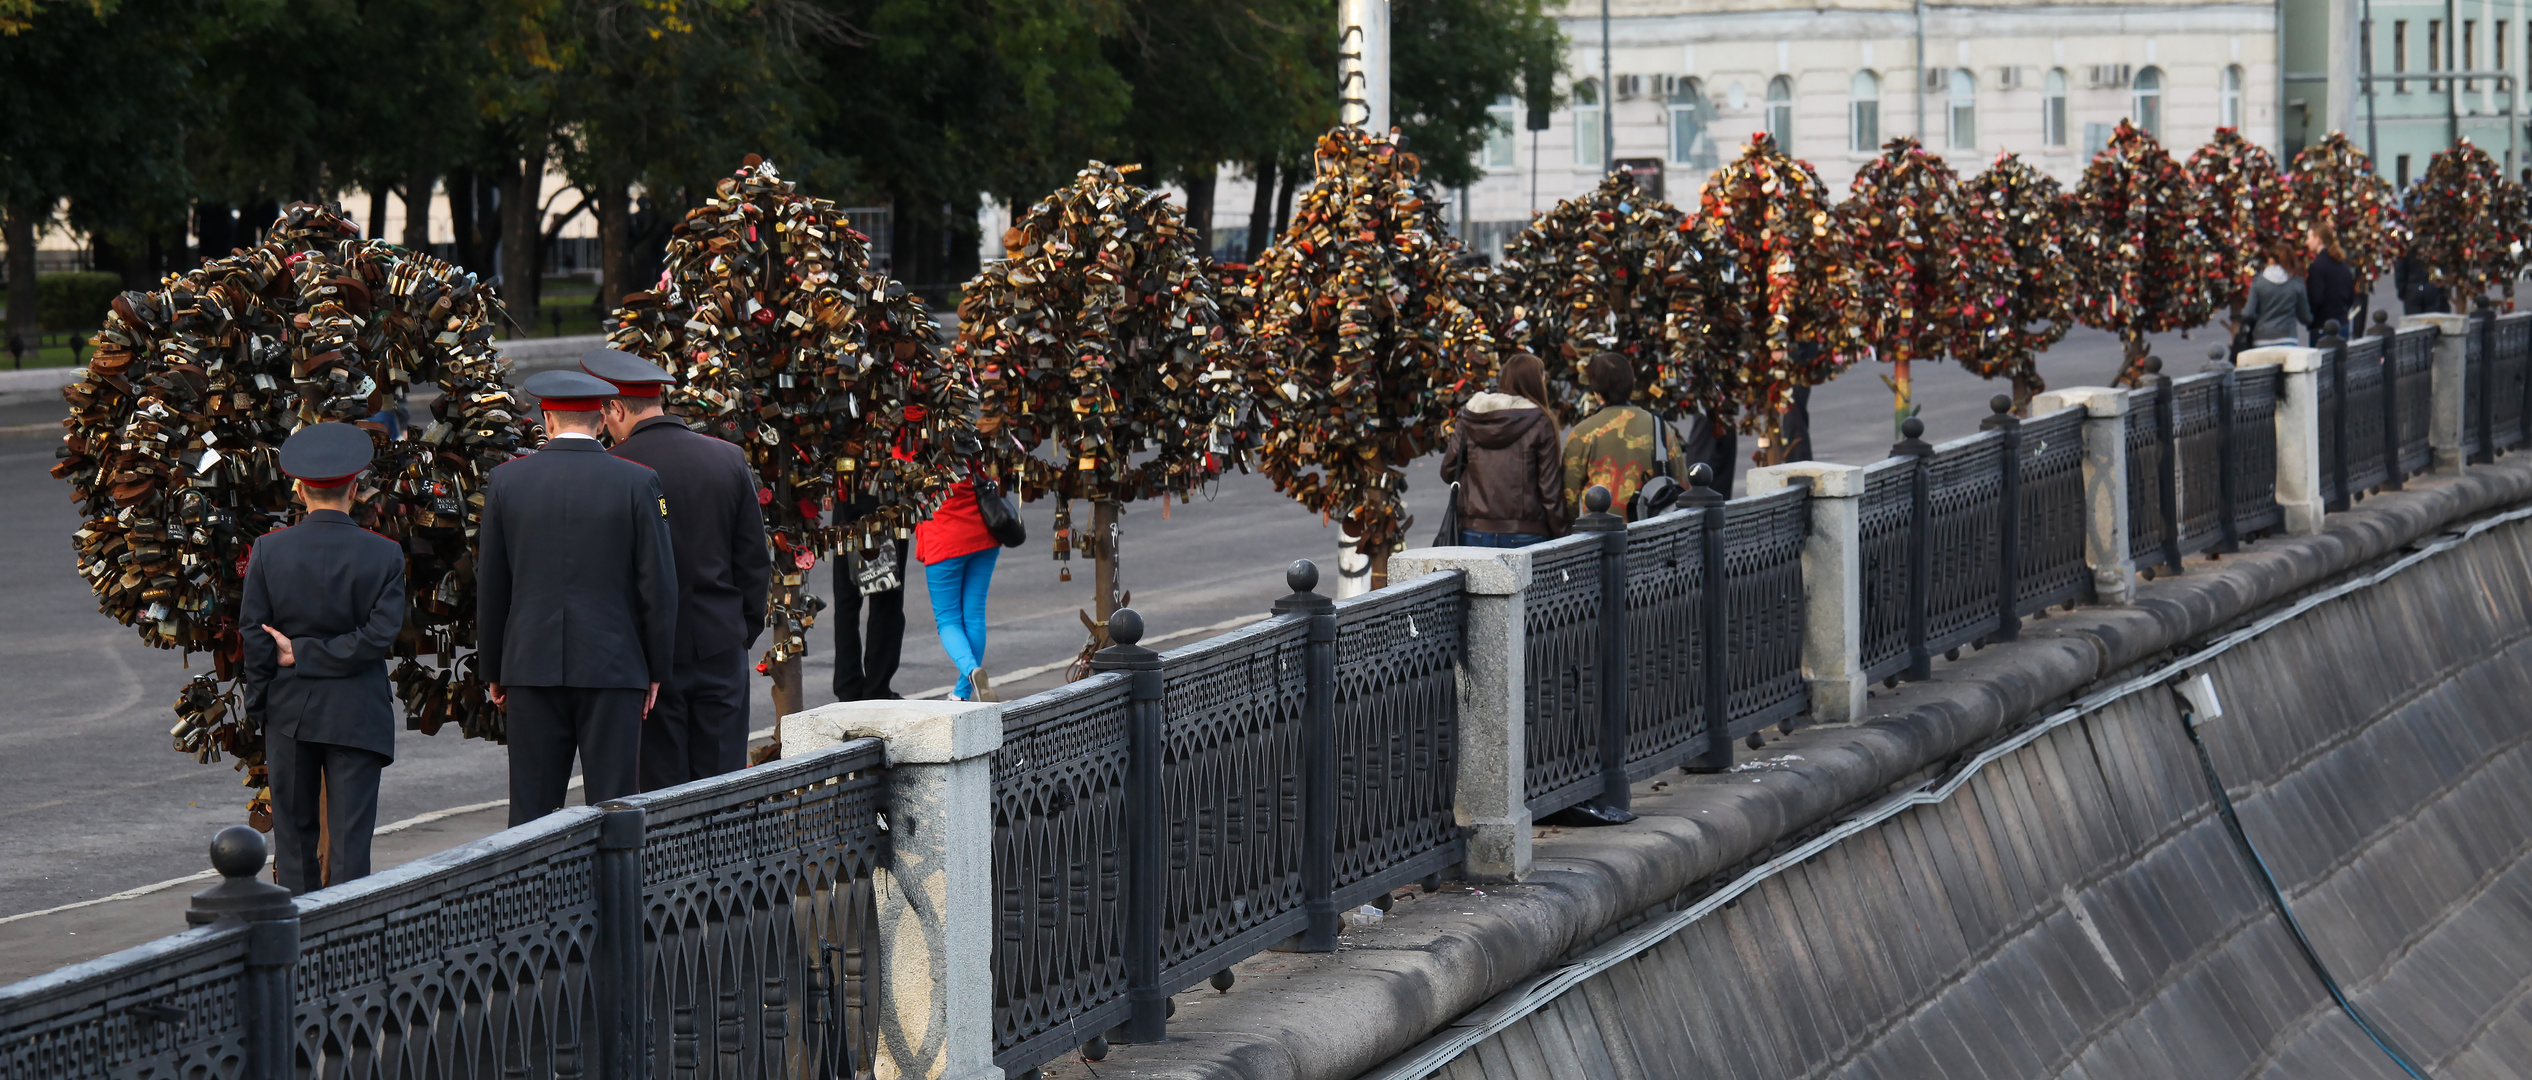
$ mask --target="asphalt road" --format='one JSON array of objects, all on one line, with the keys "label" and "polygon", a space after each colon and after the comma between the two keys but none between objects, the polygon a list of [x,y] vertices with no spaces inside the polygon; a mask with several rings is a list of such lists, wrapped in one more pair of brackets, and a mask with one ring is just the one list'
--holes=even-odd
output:
[{"label": "asphalt road", "polygon": [[[44,438],[0,438],[0,668],[0,822],[0,916],[83,900],[198,872],[210,833],[242,818],[241,776],[226,765],[202,766],[168,749],[169,704],[189,674],[177,655],[142,647],[133,631],[103,619],[73,568],[68,536],[78,525],[63,485],[47,476],[53,444]],[[1130,508],[1122,572],[1153,638],[1194,639],[1189,631],[1263,613],[1284,588],[1282,568],[1295,557],[1319,558],[1332,586],[1336,531],[1278,495],[1258,476],[1234,476],[1188,506]],[[987,669],[1004,673],[1066,661],[1084,639],[1076,612],[1090,604],[1090,566],[1076,560],[1072,582],[1062,582],[1048,554],[1052,506],[1025,507],[1031,541],[1001,554],[994,584]],[[453,730],[436,737],[401,733],[396,764],[384,774],[380,822],[504,798],[507,763],[502,748],[457,737]],[[1871,370],[1857,370],[1815,392],[1813,411],[1817,456],[1856,464],[1879,459],[1893,439],[1889,394]],[[1945,364],[1921,365],[1915,378],[1930,441],[1972,433],[1997,388]],[[909,628],[896,690],[909,695],[950,684],[955,675],[935,636],[917,568],[907,602]],[[2117,343],[2107,334],[2079,329],[2042,363],[2051,386],[2098,385],[2116,368]],[[1410,471],[1409,501],[1420,543],[1439,509],[1434,458]],[[811,703],[829,701],[834,628],[820,625],[804,665]],[[2210,338],[2172,335],[2156,341],[2173,375],[2199,370]],[[0,405],[0,428],[59,416],[53,406]],[[1057,683],[1051,673],[1002,683],[1007,698]],[[771,703],[759,678],[755,727],[771,725]]]}]

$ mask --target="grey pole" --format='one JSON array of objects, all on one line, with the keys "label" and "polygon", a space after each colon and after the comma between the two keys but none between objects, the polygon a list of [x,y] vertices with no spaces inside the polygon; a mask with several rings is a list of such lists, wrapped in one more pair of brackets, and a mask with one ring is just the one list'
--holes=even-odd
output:
[{"label": "grey pole", "polygon": [[1611,22],[1609,0],[1601,0],[1600,10],[1601,30],[1601,133],[1604,173],[1614,171],[1614,86],[1611,73]]}]

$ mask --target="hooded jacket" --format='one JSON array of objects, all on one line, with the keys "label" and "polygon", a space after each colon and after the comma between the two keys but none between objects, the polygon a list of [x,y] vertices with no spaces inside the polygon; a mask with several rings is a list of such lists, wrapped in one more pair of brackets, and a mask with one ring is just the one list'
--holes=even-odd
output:
[{"label": "hooded jacket", "polygon": [[1557,424],[1547,412],[1524,397],[1489,391],[1472,398],[1458,416],[1454,433],[1446,445],[1440,475],[1445,482],[1460,482],[1460,526],[1466,530],[1494,533],[1528,533],[1551,537],[1563,534],[1566,522],[1561,495],[1561,450]]}]

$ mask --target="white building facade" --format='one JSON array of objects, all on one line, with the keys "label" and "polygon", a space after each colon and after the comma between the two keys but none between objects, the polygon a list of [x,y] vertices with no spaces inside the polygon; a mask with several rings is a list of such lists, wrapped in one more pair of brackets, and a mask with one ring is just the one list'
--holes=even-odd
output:
[{"label": "white building facade", "polygon": [[2271,3],[1997,3],[1981,7],[1913,5],[1895,0],[1798,7],[1770,0],[1610,0],[1608,86],[1604,93],[1601,22],[1594,0],[1570,0],[1560,16],[1570,42],[1567,104],[1534,133],[1520,105],[1508,99],[1494,110],[1505,128],[1484,151],[1486,178],[1465,191],[1460,217],[1471,244],[1492,251],[1535,212],[1593,187],[1607,168],[1599,125],[1609,123],[1620,163],[1658,161],[1667,200],[1691,209],[1707,176],[1758,131],[1770,131],[1794,155],[1811,163],[1838,198],[1887,138],[1914,134],[1965,174],[1978,172],[2002,152],[2015,152],[2070,186],[2121,118],[2135,118],[2183,158],[2227,125],[2275,152],[2280,146],[2277,10]]}]

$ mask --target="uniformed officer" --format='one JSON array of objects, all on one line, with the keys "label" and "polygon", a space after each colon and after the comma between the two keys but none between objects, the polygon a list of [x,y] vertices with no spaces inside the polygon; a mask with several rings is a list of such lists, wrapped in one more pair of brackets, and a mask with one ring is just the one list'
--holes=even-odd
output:
[{"label": "uniformed officer", "polygon": [[576,751],[589,805],[635,793],[641,724],[661,684],[671,681],[676,615],[676,581],[667,502],[655,471],[608,454],[598,439],[601,403],[615,387],[582,371],[538,372],[521,387],[540,400],[548,439],[538,452],[500,465],[491,472],[479,536],[478,639],[481,670],[494,701],[507,709],[511,774],[510,823],[517,825],[562,808]]},{"label": "uniformed officer", "polygon": [[[368,875],[380,777],[395,752],[393,699],[384,662],[400,631],[405,613],[405,559],[401,545],[353,523],[354,480],[372,462],[371,434],[348,423],[322,423],[303,428],[284,441],[278,460],[307,509],[299,524],[260,536],[251,547],[239,624],[245,660],[246,712],[264,731],[280,883],[296,894]],[[319,836],[330,837],[329,872],[319,879]],[[322,790],[325,833],[319,833]]]},{"label": "uniformed officer", "polygon": [[749,652],[764,624],[770,561],[756,478],[739,446],[693,430],[661,408],[661,393],[676,377],[652,363],[622,351],[601,348],[582,356],[580,367],[615,387],[600,411],[617,456],[655,469],[668,500],[676,567],[677,623],[673,669],[643,727],[639,783],[646,792],[746,767],[750,707]]}]

